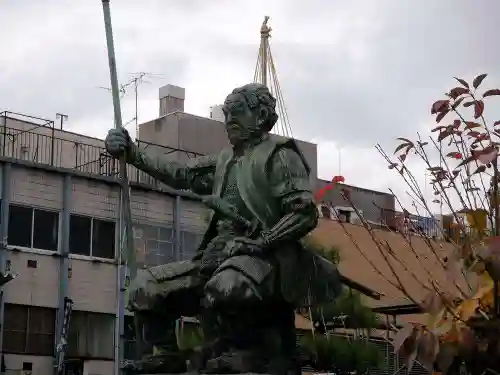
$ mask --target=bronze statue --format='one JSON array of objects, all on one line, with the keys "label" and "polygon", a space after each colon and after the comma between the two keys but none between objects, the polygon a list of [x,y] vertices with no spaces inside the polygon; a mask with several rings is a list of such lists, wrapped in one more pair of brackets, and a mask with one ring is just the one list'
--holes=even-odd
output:
[{"label": "bronze statue", "polygon": [[135,370],[150,372],[185,372],[185,356],[177,349],[173,323],[181,316],[197,316],[200,320],[206,344],[191,361],[196,370],[206,373],[240,373],[249,372],[283,374],[300,372],[295,363],[296,342],[294,320],[295,309],[333,300],[341,289],[336,267],[320,256],[310,252],[302,246],[301,239],[317,226],[318,214],[311,189],[307,162],[294,141],[289,139],[277,139],[268,135],[278,119],[275,109],[276,101],[266,86],[253,83],[234,89],[226,99],[223,108],[226,128],[230,145],[217,155],[195,159],[188,165],[149,156],[134,144],[125,130],[110,130],[106,139],[106,148],[115,158],[125,153],[129,163],[175,189],[188,189],[204,197],[203,201],[213,210],[209,225],[196,255],[192,260],[166,264],[141,271],[129,287],[129,307],[143,323],[143,344],[160,349],[160,354],[146,356],[135,364]]}]

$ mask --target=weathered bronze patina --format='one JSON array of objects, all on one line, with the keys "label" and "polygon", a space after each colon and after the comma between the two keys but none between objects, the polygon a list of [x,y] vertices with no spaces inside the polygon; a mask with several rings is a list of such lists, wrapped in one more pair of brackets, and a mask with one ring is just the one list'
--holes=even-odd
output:
[{"label": "weathered bronze patina", "polygon": [[150,156],[134,144],[124,130],[111,129],[105,141],[108,152],[116,158],[125,152],[129,163],[175,189],[188,189],[203,196],[203,200],[213,211],[208,228],[193,260],[166,264],[141,271],[130,286],[129,308],[139,316],[144,326],[143,343],[152,351],[153,346],[161,350],[160,354],[146,356],[135,364],[135,369],[147,372],[185,372],[185,356],[177,349],[173,323],[181,316],[196,316],[200,319],[206,345],[190,360],[196,371],[208,373],[240,373],[249,372],[283,374],[300,372],[295,363],[295,340],[294,311],[298,308],[329,301],[339,293],[340,285],[335,265],[302,247],[301,239],[317,226],[318,215],[310,185],[309,166],[294,140],[277,138],[269,135],[278,117],[275,111],[276,101],[265,85],[249,84],[236,89],[226,98],[223,108],[227,133],[230,144],[217,155],[199,158],[186,165]]}]

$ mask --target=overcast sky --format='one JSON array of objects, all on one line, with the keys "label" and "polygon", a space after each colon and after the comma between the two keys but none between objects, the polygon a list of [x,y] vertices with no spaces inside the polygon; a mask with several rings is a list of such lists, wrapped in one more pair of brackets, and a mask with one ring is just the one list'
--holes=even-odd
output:
[{"label": "overcast sky", "polygon": [[[252,81],[259,43],[259,28],[264,16],[271,16],[272,48],[294,136],[298,138],[319,143],[319,177],[329,178],[339,172],[338,149],[342,150],[341,169],[347,183],[385,191],[389,186],[403,192],[399,178],[391,173],[372,146],[379,142],[393,150],[396,136],[409,136],[434,126],[429,110],[433,101],[454,85],[453,76],[470,78],[480,73],[489,73],[488,84],[500,86],[500,51],[497,28],[500,23],[500,2],[496,0],[473,1],[469,0],[368,0],[358,1],[312,0],[305,1],[291,0],[111,0],[119,80],[124,84],[138,72],[155,73],[139,89],[139,120],[143,122],[158,117],[158,87],[168,83],[186,87],[186,112],[206,116],[210,105],[221,103],[231,88]],[[54,119],[56,111],[69,115],[67,129],[102,138],[113,123],[111,95],[98,86],[109,87],[109,78],[101,2],[97,0],[0,0],[0,34],[2,38],[0,57],[0,109],[14,111]],[[123,100],[124,123],[134,117],[134,98],[131,90]]]}]

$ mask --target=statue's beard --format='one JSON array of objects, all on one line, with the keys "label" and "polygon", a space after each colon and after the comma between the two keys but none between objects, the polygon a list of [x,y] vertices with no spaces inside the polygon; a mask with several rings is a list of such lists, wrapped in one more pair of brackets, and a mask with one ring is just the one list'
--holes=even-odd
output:
[{"label": "statue's beard", "polygon": [[236,126],[232,126],[227,131],[229,140],[232,145],[236,147],[244,144],[253,139],[261,137],[261,131],[257,126],[248,128],[249,127]]}]

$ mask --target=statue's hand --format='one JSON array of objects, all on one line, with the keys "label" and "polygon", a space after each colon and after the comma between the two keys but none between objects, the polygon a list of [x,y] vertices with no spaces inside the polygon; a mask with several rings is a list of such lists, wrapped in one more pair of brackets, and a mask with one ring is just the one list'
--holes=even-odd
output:
[{"label": "statue's hand", "polygon": [[227,243],[224,251],[228,257],[239,255],[257,255],[262,253],[264,249],[264,243],[259,239],[254,240],[246,237],[237,237]]},{"label": "statue's hand", "polygon": [[109,130],[105,140],[105,145],[107,152],[113,156],[113,157],[118,158],[125,153],[128,156],[134,145],[126,129],[121,128],[119,129],[113,129]]}]

